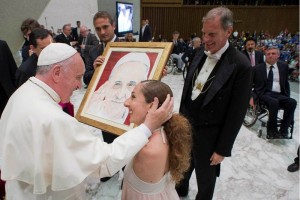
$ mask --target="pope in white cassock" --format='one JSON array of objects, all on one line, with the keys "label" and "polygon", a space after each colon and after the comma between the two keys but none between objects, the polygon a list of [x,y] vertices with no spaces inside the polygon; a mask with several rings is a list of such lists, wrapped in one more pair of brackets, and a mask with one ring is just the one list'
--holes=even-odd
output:
[{"label": "pope in white cassock", "polygon": [[75,49],[65,44],[59,43],[52,43],[42,50],[38,60],[38,67],[35,78],[33,76],[12,95],[0,119],[0,159],[1,179],[6,180],[7,200],[18,200],[51,199],[55,200],[72,199],[85,199],[83,182],[87,176],[96,172],[100,178],[113,175],[119,170],[147,143],[152,131],[160,127],[162,123],[168,119],[173,108],[173,99],[168,98],[162,106],[157,110],[157,99],[156,99],[144,123],[120,136],[110,144],[105,143],[99,138],[94,136],[75,119],[63,111],[58,102],[69,102],[73,91],[82,86],[81,80],[84,73],[84,64],[80,56]]}]

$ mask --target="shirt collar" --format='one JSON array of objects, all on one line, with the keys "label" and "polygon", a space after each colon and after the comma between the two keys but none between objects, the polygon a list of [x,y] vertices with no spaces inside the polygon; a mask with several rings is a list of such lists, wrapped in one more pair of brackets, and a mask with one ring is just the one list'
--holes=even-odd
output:
[{"label": "shirt collar", "polygon": [[[108,42],[114,42],[116,40],[117,36],[115,34],[111,41]],[[107,43],[102,42],[104,46],[105,48],[107,44]]]},{"label": "shirt collar", "polygon": [[114,42],[117,37],[115,34],[113,38],[110,42]]},{"label": "shirt collar", "polygon": [[30,80],[31,81],[45,91],[55,102],[59,103],[61,100],[58,94],[50,87],[45,83],[44,82],[40,80],[35,77],[30,77],[29,81]]},{"label": "shirt collar", "polygon": [[274,70],[277,66],[277,63],[274,63],[272,66],[271,64],[267,63],[266,64],[267,69],[270,69],[271,66],[275,67],[274,68]]},{"label": "shirt collar", "polygon": [[204,51],[204,52],[208,57],[213,59],[220,60],[220,59],[222,55],[227,49],[229,47],[229,43],[227,39],[226,43],[220,50],[213,54],[209,51]]}]

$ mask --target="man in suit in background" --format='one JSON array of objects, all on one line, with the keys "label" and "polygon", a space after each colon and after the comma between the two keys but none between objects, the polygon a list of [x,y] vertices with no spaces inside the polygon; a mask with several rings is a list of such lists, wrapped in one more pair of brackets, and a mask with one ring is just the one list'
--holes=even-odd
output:
[{"label": "man in suit in background", "polygon": [[72,30],[72,37],[74,41],[78,41],[80,35],[80,31],[81,23],[80,21],[76,21],[76,27],[73,27]]},{"label": "man in suit in background", "polygon": [[209,200],[213,198],[214,189],[217,176],[220,174],[220,165],[224,158],[231,156],[231,151],[236,137],[242,124],[246,111],[251,91],[251,65],[245,56],[238,50],[229,44],[228,40],[233,30],[233,14],[228,8],[222,7],[218,7],[209,11],[202,20],[203,24],[202,31],[202,40],[204,44],[204,48],[197,52],[188,71],[184,85],[180,106],[180,113],[187,117],[191,123],[193,128],[193,140],[192,157],[190,169],[176,188],[179,196],[187,196],[189,188],[189,180],[194,168],[198,187],[198,193],[195,200]]},{"label": "man in suit in background", "polygon": [[31,32],[29,36],[29,44],[30,48],[33,53],[27,60],[20,65],[16,72],[16,86],[19,87],[24,83],[31,77],[36,75],[37,64],[39,55],[42,50],[51,43],[53,42],[53,39],[48,30],[47,30],[43,28],[37,28]]},{"label": "man in suit in background", "polygon": [[119,38],[115,35],[114,30],[115,32],[115,24],[112,17],[111,16],[108,12],[104,11],[100,11],[95,14],[93,20],[95,30],[100,40],[100,44],[99,44],[95,46],[89,51],[89,55],[87,58],[85,68],[86,66],[86,70],[84,74],[83,79],[84,83],[88,86],[91,80],[94,73],[96,67],[100,65],[104,62],[104,58],[102,55],[103,52],[105,47],[108,42],[118,42]]},{"label": "man in suit in background", "polygon": [[[83,78],[84,83],[88,86],[94,73],[96,67],[100,65],[104,62],[105,57],[102,56],[104,49],[108,42],[115,42],[119,41],[119,38],[115,35],[114,30],[115,32],[115,24],[112,17],[108,12],[104,11],[99,11],[101,12],[98,12],[94,15],[93,20],[94,26],[97,34],[100,39],[100,44],[99,44],[95,46],[89,51],[89,56],[87,57],[86,66],[85,64],[86,69]],[[113,134],[108,132],[102,131],[103,139],[104,141],[108,143],[112,143],[117,136]],[[106,181],[110,178],[102,178],[101,181]]]},{"label": "man in suit in background", "polygon": [[[245,41],[244,43],[245,49],[242,51],[246,56],[249,60],[250,62],[252,67],[253,67],[259,64],[264,63],[264,53],[260,51],[255,50],[256,46],[256,41],[254,38],[250,37],[248,37]],[[250,103],[249,101],[250,106],[254,107],[257,102],[258,98],[256,93],[253,91],[251,95]],[[253,77],[254,75],[254,70],[253,72]]]},{"label": "man in suit in background", "polygon": [[[267,138],[269,139],[288,138],[288,129],[290,125],[294,120],[294,112],[296,108],[297,103],[295,99],[290,98],[290,88],[288,80],[288,71],[289,69],[287,64],[278,60],[280,55],[280,50],[276,47],[270,47],[265,50],[266,62],[258,65],[254,68],[254,91],[256,95],[257,93],[259,99],[263,101],[267,105],[269,112],[269,116],[267,124]],[[282,118],[279,133],[277,127],[277,116],[279,108],[282,108],[284,111],[283,120]]]},{"label": "man in suit in background", "polygon": [[15,61],[11,52],[6,42],[7,41],[0,40],[0,118],[10,96],[12,95],[16,88],[15,85],[15,75],[17,68]]},{"label": "man in suit in background", "polygon": [[22,63],[26,61],[28,59],[32,52],[30,51],[29,44],[29,34],[36,28],[40,28],[41,26],[36,19],[28,18],[22,22],[21,26],[21,30],[23,34],[23,36],[25,40],[21,50],[22,56]]},{"label": "man in suit in background", "polygon": [[250,37],[249,37],[245,40],[244,44],[245,46],[245,50],[243,50],[243,52],[247,57],[249,60],[251,64],[251,66],[255,66],[259,64],[264,62],[264,57],[263,52],[255,50],[256,46],[256,40],[254,38]]},{"label": "man in suit in background", "polygon": [[90,49],[96,45],[100,44],[99,43],[99,41],[95,35],[91,33],[90,32],[87,27],[83,25],[83,26],[80,27],[80,35],[78,41],[78,47],[79,45],[78,51],[80,52],[82,59],[83,57],[84,62],[86,62],[86,60],[89,54]]},{"label": "man in suit in background", "polygon": [[174,31],[172,34],[172,41],[174,45],[171,55],[177,62],[178,72],[182,72],[184,64],[184,62],[182,60],[182,56],[184,52],[185,48],[185,44],[181,41],[179,39],[180,33],[178,31]]},{"label": "man in suit in background", "polygon": [[191,63],[195,55],[197,49],[198,51],[201,46],[201,39],[198,37],[194,37],[192,41],[192,46],[187,49],[184,53],[181,58],[184,63],[185,63],[185,67],[188,67]]},{"label": "man in suit in background", "polygon": [[142,26],[140,30],[139,41],[140,42],[147,42],[152,41],[152,30],[149,24],[149,20],[147,19],[143,19],[142,22]]},{"label": "man in suit in background", "polygon": [[73,37],[71,35],[71,25],[69,24],[65,24],[63,27],[62,33],[61,34],[56,36],[55,41],[56,39],[56,42],[60,43],[64,43],[70,45],[70,46],[75,47],[75,46],[78,42],[73,40]]}]

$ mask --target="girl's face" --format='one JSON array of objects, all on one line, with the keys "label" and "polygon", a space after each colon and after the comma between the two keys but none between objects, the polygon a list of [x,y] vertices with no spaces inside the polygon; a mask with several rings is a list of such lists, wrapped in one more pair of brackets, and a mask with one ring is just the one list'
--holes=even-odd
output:
[{"label": "girl's face", "polygon": [[140,83],[137,85],[136,85],[132,92],[130,97],[124,102],[124,106],[128,108],[129,109],[130,121],[132,123],[139,125],[144,122],[146,116],[149,109],[151,108],[152,104],[153,103],[146,103],[145,98],[142,92],[141,93],[142,84]]}]

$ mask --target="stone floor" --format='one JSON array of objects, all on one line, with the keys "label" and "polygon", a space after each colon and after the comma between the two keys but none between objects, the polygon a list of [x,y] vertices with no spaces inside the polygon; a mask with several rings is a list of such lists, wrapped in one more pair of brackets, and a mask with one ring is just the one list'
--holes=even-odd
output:
[{"label": "stone floor", "polygon": [[[291,164],[296,156],[296,152],[299,144],[299,104],[295,114],[295,126],[293,139],[287,140],[265,140],[266,129],[261,138],[257,136],[258,122],[251,128],[242,127],[236,139],[232,153],[232,157],[225,159],[222,164],[221,175],[218,179],[213,200],[299,200],[299,172],[290,173],[286,170],[288,165]],[[119,200],[121,192],[120,187],[123,174],[121,173],[116,175],[108,181],[104,183],[99,182],[91,184],[87,184],[87,195],[89,200]],[[181,75],[168,75],[161,80],[170,85],[173,91],[175,99],[175,111],[179,111],[178,110],[183,84],[183,79]],[[194,199],[197,192],[195,174],[193,174],[190,183],[190,190],[188,196],[181,200],[190,200]],[[71,101],[75,104],[75,110],[77,110],[86,89],[75,91]],[[299,83],[293,81],[291,84],[292,91],[290,95],[299,102]],[[91,131],[96,132],[92,127]]]}]

